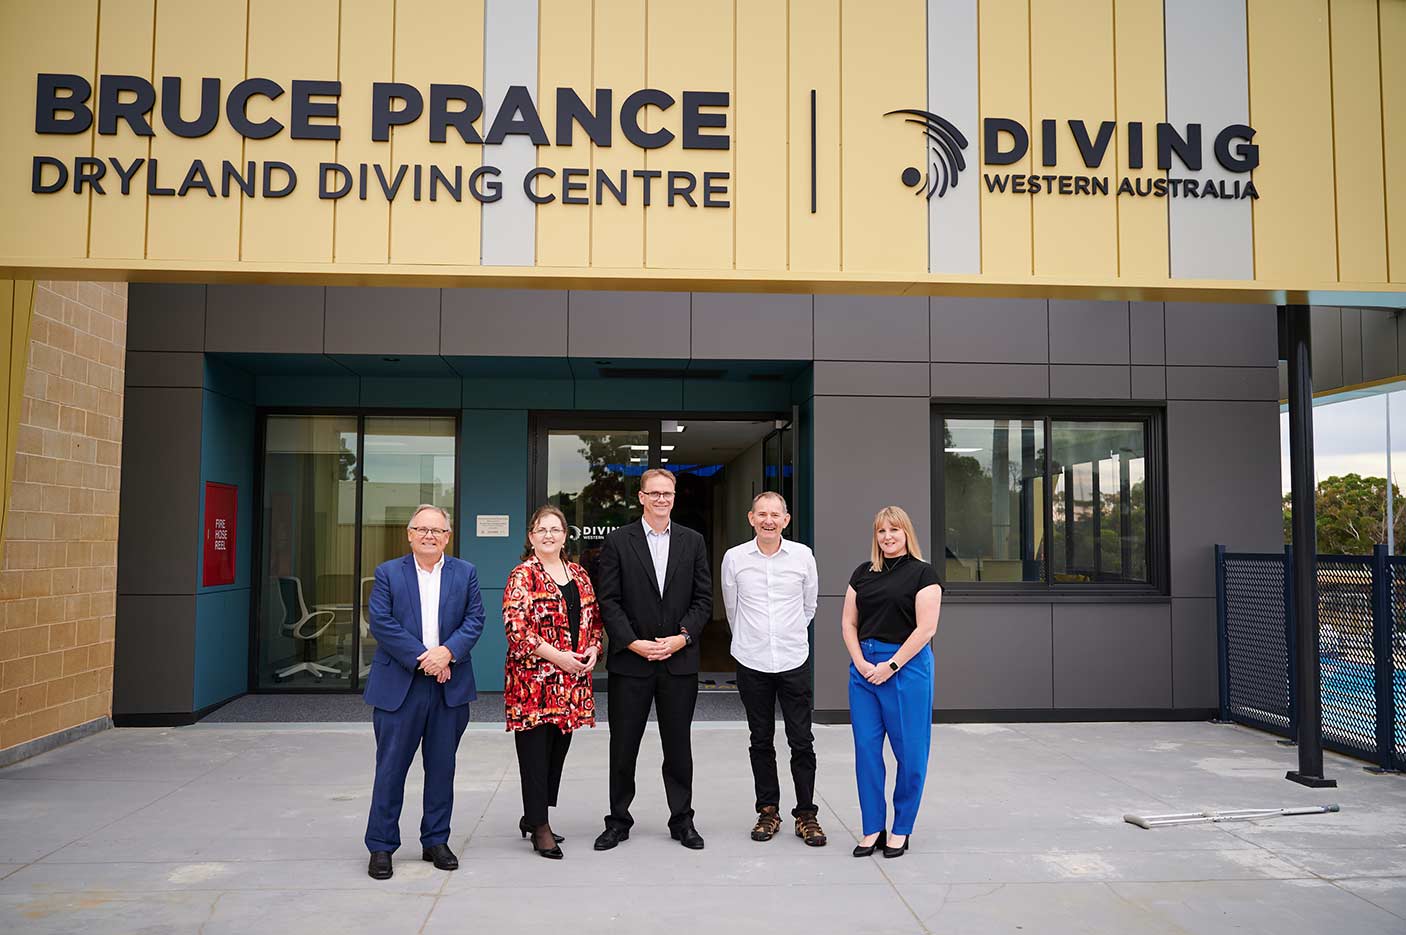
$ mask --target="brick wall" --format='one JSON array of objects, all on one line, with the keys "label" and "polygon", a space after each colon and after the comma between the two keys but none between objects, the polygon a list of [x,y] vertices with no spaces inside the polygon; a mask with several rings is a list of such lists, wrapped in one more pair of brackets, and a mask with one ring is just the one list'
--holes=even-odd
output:
[{"label": "brick wall", "polygon": [[111,714],[116,554],[127,303],[126,284],[38,282],[0,577],[0,751]]}]

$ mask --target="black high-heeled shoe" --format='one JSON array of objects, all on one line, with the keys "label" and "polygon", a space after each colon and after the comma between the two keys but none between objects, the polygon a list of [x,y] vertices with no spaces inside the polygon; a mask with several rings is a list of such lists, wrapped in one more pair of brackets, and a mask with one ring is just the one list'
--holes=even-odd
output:
[{"label": "black high-heeled shoe", "polygon": [[[525,816],[520,819],[519,825],[519,829],[523,838],[525,838],[533,832],[534,828],[528,822]],[[553,838],[555,842],[559,844],[565,840],[564,836],[553,833]]]},{"label": "black high-heeled shoe", "polygon": [[882,848],[887,850],[886,843],[886,831],[881,830],[878,835],[873,844],[867,846],[861,845],[856,845],[852,852],[852,856],[856,858],[870,857],[877,849]]},{"label": "black high-heeled shoe", "polygon": [[[564,855],[559,845],[554,842],[552,847],[542,847],[538,842],[538,835],[534,829],[531,841],[534,851],[538,856],[549,859],[558,860],[563,859]],[[551,836],[555,839],[555,835]]]},{"label": "black high-heeled shoe", "polygon": [[883,846],[883,856],[886,858],[895,858],[900,857],[908,850],[911,839],[911,834],[905,838],[903,845],[896,847]]}]

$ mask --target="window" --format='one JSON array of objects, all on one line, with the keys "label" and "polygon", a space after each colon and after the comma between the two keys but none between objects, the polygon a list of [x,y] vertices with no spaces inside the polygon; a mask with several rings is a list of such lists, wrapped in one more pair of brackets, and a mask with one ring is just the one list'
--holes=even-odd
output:
[{"label": "window", "polygon": [[1154,534],[1161,526],[1155,510],[1163,501],[1155,486],[1161,473],[1155,469],[1156,435],[1161,423],[1156,413],[1128,412],[1085,414],[1067,411],[1018,411],[964,410],[945,407],[934,416],[934,435],[943,449],[933,457],[938,474],[934,513],[945,558],[940,564],[948,586],[976,585],[1020,589],[1154,588],[1159,585]]}]

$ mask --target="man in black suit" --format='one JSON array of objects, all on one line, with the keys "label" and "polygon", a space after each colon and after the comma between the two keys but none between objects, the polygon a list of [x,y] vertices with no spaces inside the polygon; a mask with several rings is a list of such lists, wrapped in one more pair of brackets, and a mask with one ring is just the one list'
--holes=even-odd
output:
[{"label": "man in black suit", "polygon": [[645,516],[611,533],[605,540],[597,565],[596,592],[609,642],[608,660],[610,813],[593,847],[607,851],[628,838],[633,819],[628,809],[634,797],[636,761],[651,705],[655,705],[663,753],[663,777],[670,814],[670,835],[688,849],[702,849],[705,842],[694,827],[691,800],[693,770],[690,731],[698,692],[699,640],[711,613],[712,586],[704,539],[698,532],[671,522],[675,493],[675,476],[665,469],[650,469],[642,475],[639,496]]}]

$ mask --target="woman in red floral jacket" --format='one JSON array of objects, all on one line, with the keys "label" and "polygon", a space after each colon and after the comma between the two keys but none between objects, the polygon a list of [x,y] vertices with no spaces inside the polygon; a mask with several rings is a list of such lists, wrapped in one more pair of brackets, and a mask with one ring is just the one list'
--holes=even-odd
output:
[{"label": "woman in red floral jacket", "polygon": [[548,807],[556,805],[562,769],[574,729],[595,724],[591,673],[602,650],[602,626],[592,584],[583,568],[563,557],[568,527],[561,510],[549,504],[536,510],[530,519],[523,560],[510,574],[503,595],[503,615],[507,638],[504,697],[507,729],[513,731],[520,771],[524,811],[519,827],[524,837],[531,833],[534,851],[545,858],[562,859],[561,837],[553,834],[548,821]]}]

